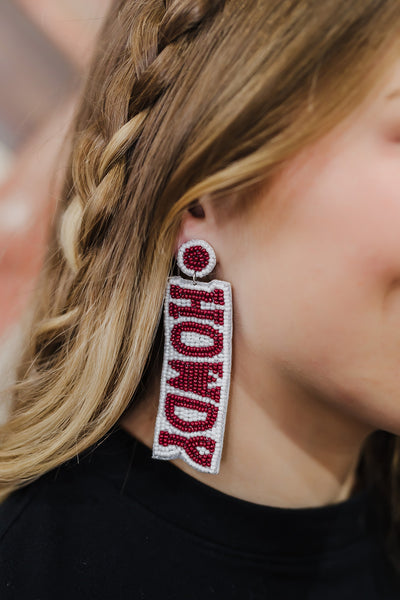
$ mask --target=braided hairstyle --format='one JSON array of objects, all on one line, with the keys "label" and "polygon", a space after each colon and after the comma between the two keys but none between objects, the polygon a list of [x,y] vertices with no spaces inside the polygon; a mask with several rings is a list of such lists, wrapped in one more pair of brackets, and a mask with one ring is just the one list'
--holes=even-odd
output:
[{"label": "braided hairstyle", "polygon": [[[210,195],[224,207],[233,199],[239,206],[249,202],[298,151],[324,134],[354,110],[384,74],[377,53],[390,62],[397,56],[400,4],[394,0],[224,0],[114,0],[100,32],[80,100],[65,143],[69,151],[66,172],[49,235],[47,251],[32,303],[33,310],[13,387],[8,421],[0,426],[0,500],[101,440],[138,399],[160,367],[162,332],[161,314],[166,280],[174,266],[173,250],[182,215],[204,195]],[[400,521],[399,441],[396,436],[377,431],[367,443],[359,465],[359,478],[376,488],[382,513],[387,514],[387,549],[400,570]]]},{"label": "braided hairstyle", "polygon": [[[111,13],[116,22],[109,24],[108,43],[106,48],[100,45],[92,74],[88,79],[85,94],[89,101],[79,117],[72,166],[74,194],[63,216],[61,239],[66,259],[75,274],[81,269],[90,250],[108,227],[114,211],[125,208],[120,205],[128,171],[127,166],[145,126],[147,116],[159,97],[171,87],[184,65],[179,58],[179,46],[175,43],[185,34],[198,28],[224,5],[222,1],[206,0],[194,2],[190,0],[157,2],[116,3]],[[99,77],[99,69],[110,69],[110,77],[103,82],[104,88],[100,90],[101,101],[97,98],[98,91],[96,87],[91,88],[91,81]],[[120,26],[127,19],[130,23],[128,40],[120,35]],[[91,111],[91,126],[89,130],[84,126],[88,120],[87,109]],[[109,47],[109,38],[115,40],[113,47]],[[109,51],[108,59],[104,62],[104,53]],[[78,130],[81,122],[84,129]]]}]

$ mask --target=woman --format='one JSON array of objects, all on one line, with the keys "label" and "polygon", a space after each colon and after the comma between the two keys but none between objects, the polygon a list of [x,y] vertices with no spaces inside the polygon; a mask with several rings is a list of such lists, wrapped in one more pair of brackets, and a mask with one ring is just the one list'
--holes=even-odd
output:
[{"label": "woman", "polygon": [[[399,45],[400,5],[394,0],[267,0],[261,1],[117,0],[105,21],[71,132],[69,164],[36,297],[35,314],[20,363],[9,419],[2,427],[0,452],[1,598],[9,598],[223,598],[364,598],[400,598],[399,434],[400,430],[400,288],[400,49]],[[210,450],[220,448],[220,462],[214,470],[205,468],[207,452],[197,448],[198,467],[183,450],[162,456],[156,433],[165,382],[162,370],[169,313],[162,318],[168,275],[183,275],[176,264],[181,247],[192,240],[206,241],[216,253],[216,266],[203,283],[224,282],[232,289],[232,339],[226,338],[226,417]],[[220,376],[214,375],[202,389],[212,390]],[[185,386],[201,385],[193,376]],[[207,309],[199,300],[196,311]]]}]

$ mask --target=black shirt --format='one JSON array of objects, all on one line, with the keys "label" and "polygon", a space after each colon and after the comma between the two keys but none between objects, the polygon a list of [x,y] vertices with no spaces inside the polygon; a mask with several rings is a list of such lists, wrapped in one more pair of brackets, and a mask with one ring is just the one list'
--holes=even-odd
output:
[{"label": "black shirt", "polygon": [[47,473],[34,482],[10,495],[0,508],[0,600],[119,600],[206,600],[210,598],[236,600],[304,600],[388,600],[400,598],[400,579],[391,571],[378,542],[370,494],[365,489],[343,502],[316,508],[279,508],[246,501],[221,492],[197,480],[168,461],[153,459],[151,449],[117,426],[104,437],[101,444],[96,444],[76,458]]}]

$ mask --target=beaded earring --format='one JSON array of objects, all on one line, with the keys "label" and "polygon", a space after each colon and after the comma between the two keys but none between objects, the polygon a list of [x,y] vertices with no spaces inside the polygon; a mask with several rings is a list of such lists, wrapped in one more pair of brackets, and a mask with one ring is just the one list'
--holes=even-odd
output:
[{"label": "beaded earring", "polygon": [[230,282],[215,279],[207,283],[195,280],[211,273],[216,263],[215,253],[211,245],[203,240],[193,239],[180,246],[177,255],[177,263],[181,271],[193,279],[185,279],[179,276],[168,277],[164,305],[164,324],[165,340],[159,402],[154,435],[152,458],[168,460],[180,458],[199,471],[218,474],[222,450],[230,383],[232,340],[232,296]]}]

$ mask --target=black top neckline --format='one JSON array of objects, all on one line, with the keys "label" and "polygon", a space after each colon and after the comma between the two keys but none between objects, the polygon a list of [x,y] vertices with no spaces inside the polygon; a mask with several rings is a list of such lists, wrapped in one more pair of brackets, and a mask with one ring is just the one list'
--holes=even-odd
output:
[{"label": "black top neckline", "polygon": [[[376,535],[377,524],[370,491],[366,489],[357,492],[347,500],[324,506],[304,508],[283,508],[255,503],[227,494],[196,479],[169,461],[152,458],[152,450],[117,424],[99,443],[89,449],[89,463],[118,485],[120,492],[134,499],[154,514],[176,526],[209,541],[245,552],[299,560],[321,554],[352,552],[356,543],[365,544],[365,539]],[[85,462],[86,451],[82,456]]]}]

